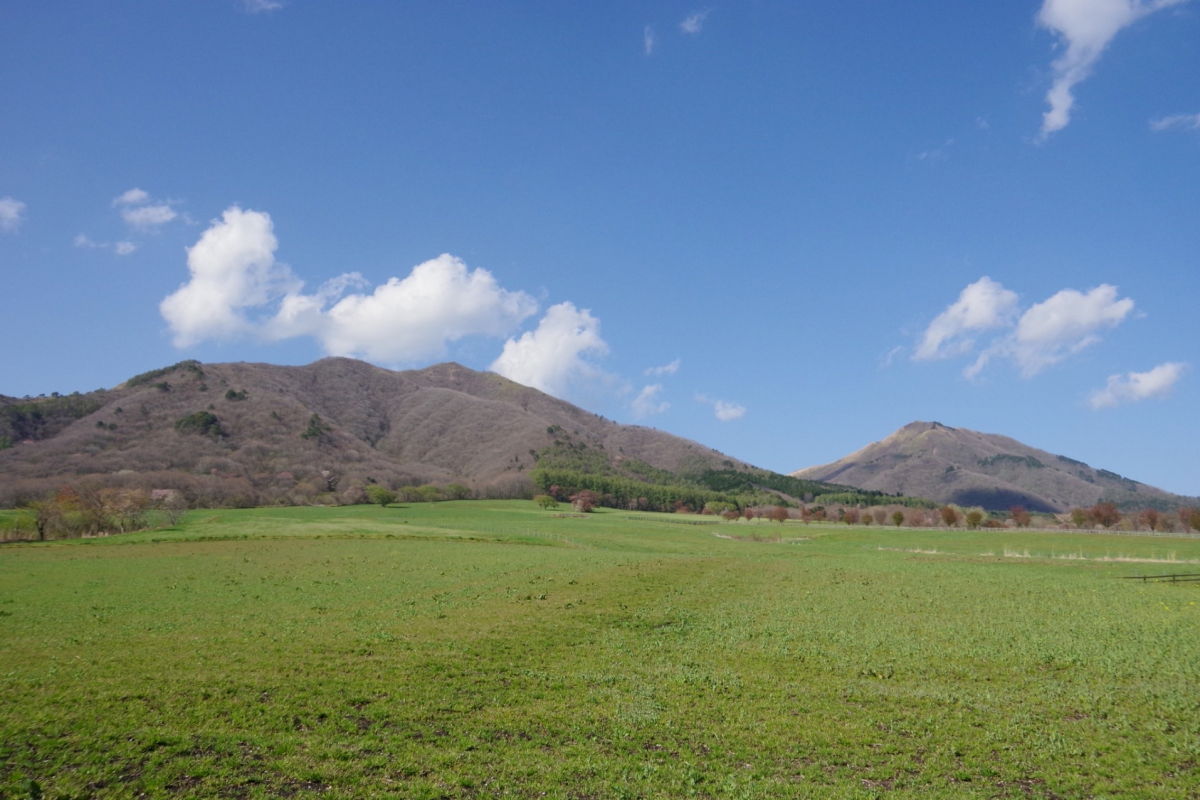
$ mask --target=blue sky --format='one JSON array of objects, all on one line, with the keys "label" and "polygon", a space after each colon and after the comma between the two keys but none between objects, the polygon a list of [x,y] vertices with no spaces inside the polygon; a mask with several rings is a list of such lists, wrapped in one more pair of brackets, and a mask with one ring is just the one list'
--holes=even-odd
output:
[{"label": "blue sky", "polygon": [[835,459],[917,418],[1007,435],[1181,493],[1200,494],[1197,368],[1200,321],[1200,1],[1062,0],[998,3],[512,3],[254,1],[7,3],[0,12],[0,253],[5,299],[1,393],[15,396],[111,387],[133,374],[185,358],[301,364],[335,353],[404,369],[451,359],[537,386],[618,421],[655,426],[781,472]]}]

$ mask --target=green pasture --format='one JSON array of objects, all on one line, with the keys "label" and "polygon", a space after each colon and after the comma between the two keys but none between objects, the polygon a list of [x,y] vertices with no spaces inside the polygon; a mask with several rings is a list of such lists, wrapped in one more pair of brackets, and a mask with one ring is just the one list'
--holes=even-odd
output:
[{"label": "green pasture", "polygon": [[1200,798],[1200,583],[1155,584],[1118,577],[1200,571],[1200,539],[1007,531],[982,532],[803,526],[603,510],[583,517],[540,510],[528,501],[470,501],[406,506],[193,511],[177,528],[93,540],[0,545],[0,797],[447,798]]}]

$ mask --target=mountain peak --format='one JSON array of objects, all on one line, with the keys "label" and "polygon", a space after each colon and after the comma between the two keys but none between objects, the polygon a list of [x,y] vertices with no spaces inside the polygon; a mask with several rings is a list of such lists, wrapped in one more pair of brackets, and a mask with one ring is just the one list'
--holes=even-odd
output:
[{"label": "mountain peak", "polygon": [[1185,499],[1067,457],[1051,454],[1004,436],[951,427],[935,421],[913,421],[884,438],[834,462],[793,472],[793,477],[841,483],[859,488],[924,497],[940,502],[999,509],[1020,505],[1036,511],[1062,511],[1107,500],[1130,506],[1170,505]]}]

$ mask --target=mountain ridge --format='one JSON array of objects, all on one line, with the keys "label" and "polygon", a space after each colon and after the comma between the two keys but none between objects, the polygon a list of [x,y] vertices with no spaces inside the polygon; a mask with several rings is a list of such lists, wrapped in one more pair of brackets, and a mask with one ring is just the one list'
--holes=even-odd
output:
[{"label": "mountain ridge", "polygon": [[793,477],[847,484],[861,489],[909,494],[941,502],[999,510],[1020,504],[1032,511],[1059,512],[1108,500],[1122,507],[1166,507],[1195,501],[1090,465],[1075,459],[1035,448],[1010,437],[948,426],[936,421],[914,421],[836,461],[793,471]]},{"label": "mountain ridge", "polygon": [[88,475],[100,476],[188,474],[245,482],[256,492],[282,500],[350,484],[466,481],[476,487],[525,484],[541,450],[557,443],[600,451],[617,467],[625,459],[675,473],[708,469],[752,470],[749,464],[692,441],[651,428],[620,424],[493,373],[475,371],[451,361],[409,371],[392,371],[352,359],[329,357],[301,367],[242,362],[205,364],[189,360],[137,375],[110,389],[44,398],[0,397],[0,477],[7,483],[22,480],[50,481]]}]

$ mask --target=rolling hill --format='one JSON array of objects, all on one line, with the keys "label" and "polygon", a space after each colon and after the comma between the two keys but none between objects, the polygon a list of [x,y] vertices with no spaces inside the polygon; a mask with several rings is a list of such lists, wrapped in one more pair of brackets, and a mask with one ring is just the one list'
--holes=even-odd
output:
[{"label": "rolling hill", "polygon": [[245,363],[207,364],[188,361],[137,376],[114,388],[83,394],[34,398],[0,397],[0,488],[22,482],[40,487],[85,475],[141,485],[175,486],[186,479],[194,491],[239,491],[280,503],[373,481],[395,485],[458,481],[497,496],[523,490],[541,454],[555,449],[583,455],[612,474],[697,473],[706,470],[751,470],[747,464],[696,443],[646,427],[621,425],[499,376],[449,362],[414,371],[391,371],[348,358],[327,358],[303,367]]},{"label": "rolling hill", "polygon": [[945,426],[937,422],[912,422],[887,437],[830,464],[805,468],[792,473],[796,477],[821,481],[834,481],[860,488],[922,496],[941,502],[998,510],[1021,504],[1032,511],[1064,511],[1071,508],[1090,506],[1099,501],[1111,501],[1123,507],[1173,507],[1182,502],[1195,502],[1195,498],[1183,498],[1103,469],[1094,468],[1078,460],[1040,450],[1004,436]]}]

